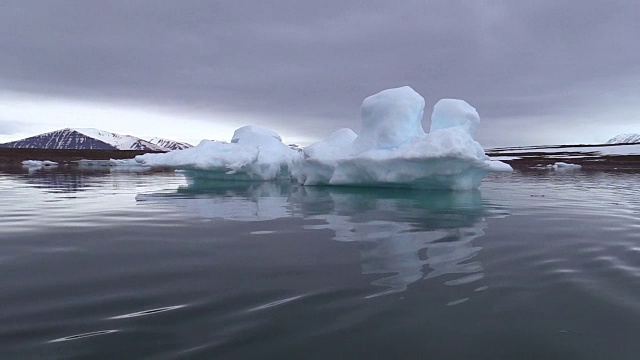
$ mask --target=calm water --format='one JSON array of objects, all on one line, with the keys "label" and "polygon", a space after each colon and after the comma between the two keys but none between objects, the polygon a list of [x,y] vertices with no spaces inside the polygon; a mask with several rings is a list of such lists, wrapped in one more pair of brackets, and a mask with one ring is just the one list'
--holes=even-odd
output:
[{"label": "calm water", "polygon": [[302,187],[286,183],[225,183],[209,181],[188,181],[183,174],[165,173],[90,172],[62,170],[0,172],[0,359],[521,359],[640,359],[640,174],[610,173],[574,173],[502,174],[486,178],[478,192],[434,192],[398,190]]}]

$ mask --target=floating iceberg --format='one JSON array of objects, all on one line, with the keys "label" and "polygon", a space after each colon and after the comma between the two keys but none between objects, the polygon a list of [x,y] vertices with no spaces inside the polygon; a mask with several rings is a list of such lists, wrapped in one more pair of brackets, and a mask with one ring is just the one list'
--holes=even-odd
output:
[{"label": "floating iceberg", "polygon": [[351,185],[465,190],[477,188],[486,173],[492,171],[511,171],[510,166],[502,162],[490,160],[479,143],[473,139],[480,120],[475,109],[462,100],[447,99],[441,100],[435,105],[431,120],[431,132],[426,135],[421,124],[425,100],[409,86],[386,90],[365,99],[362,105],[362,133],[349,141],[351,134],[345,130],[334,133],[327,139],[304,149],[304,158],[299,166],[295,166],[291,176],[303,185]]},{"label": "floating iceberg", "polygon": [[145,165],[173,167],[178,169],[203,170],[207,177],[228,180],[267,180],[292,179],[304,185],[370,186],[465,190],[477,188],[485,174],[492,171],[512,171],[511,167],[503,162],[490,160],[479,143],[473,137],[480,121],[477,111],[463,100],[443,99],[436,104],[432,115],[430,133],[426,134],[421,124],[426,100],[409,86],[385,90],[365,99],[361,107],[362,127],[359,135],[349,129],[339,129],[326,139],[304,148],[302,153],[283,144],[279,135],[273,131],[252,126],[247,126],[237,129],[230,143],[203,141],[196,147],[163,154],[148,154],[137,156],[136,161]]}]

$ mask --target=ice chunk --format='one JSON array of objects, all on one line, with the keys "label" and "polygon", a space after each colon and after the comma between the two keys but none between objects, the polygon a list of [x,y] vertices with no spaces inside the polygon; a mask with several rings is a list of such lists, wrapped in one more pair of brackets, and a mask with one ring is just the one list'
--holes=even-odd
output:
[{"label": "ice chunk", "polygon": [[336,159],[343,155],[341,152],[347,147],[351,145],[358,136],[354,131],[348,128],[343,128],[334,132],[322,141],[313,144],[304,148],[303,151],[305,159],[312,158],[319,158],[331,160],[332,159]]},{"label": "ice chunk", "polygon": [[[231,142],[234,143],[246,143],[250,144],[271,143],[281,143],[282,140],[278,133],[269,129],[261,128],[253,125],[249,125],[236,129],[233,135]],[[269,141],[265,141],[270,138],[277,140],[277,142]]]},{"label": "ice chunk", "polygon": [[581,169],[581,165],[573,164],[562,162],[557,162],[552,165],[547,165],[547,168],[560,171],[571,170],[579,170]]},{"label": "ice chunk", "polygon": [[346,128],[342,128],[329,135],[325,140],[317,142],[303,149],[303,158],[299,159],[294,164],[292,168],[292,178],[304,184],[328,184],[334,172],[337,160],[344,156],[344,151],[350,151],[353,141],[357,138],[357,134],[350,129]]},{"label": "ice chunk", "polygon": [[424,98],[410,87],[405,86],[398,88],[385,90],[368,97],[363,101],[361,109],[362,126],[360,135],[355,139],[352,150],[354,154],[373,149],[394,149],[410,141],[414,138],[425,134],[421,125],[425,103]]},{"label": "ice chunk", "polygon": [[53,161],[47,160],[42,161],[40,160],[26,160],[21,162],[22,165],[26,167],[32,168],[51,167],[59,165],[57,164],[59,163]]},{"label": "ice chunk", "polygon": [[108,165],[113,167],[117,166],[118,167],[139,167],[144,165],[138,162],[134,159],[111,159],[108,161]]},{"label": "ice chunk", "polygon": [[442,99],[435,104],[431,119],[430,133],[438,130],[450,128],[457,128],[466,131],[472,138],[475,134],[480,122],[480,118],[475,108],[474,108],[465,101],[457,99]]},{"label": "ice chunk", "polygon": [[162,154],[147,154],[136,156],[136,161],[145,165],[157,167],[170,167],[189,170],[204,170],[208,172],[207,177],[231,180],[273,180],[285,178],[289,179],[290,168],[295,158],[300,157],[299,152],[283,144],[279,135],[273,131],[253,126],[246,126],[235,130],[231,143],[203,140],[195,147]]},{"label": "ice chunk", "polygon": [[109,167],[110,165],[110,160],[105,160],[85,159],[80,159],[82,160],[73,161],[78,164],[78,166],[82,168],[97,167]]}]

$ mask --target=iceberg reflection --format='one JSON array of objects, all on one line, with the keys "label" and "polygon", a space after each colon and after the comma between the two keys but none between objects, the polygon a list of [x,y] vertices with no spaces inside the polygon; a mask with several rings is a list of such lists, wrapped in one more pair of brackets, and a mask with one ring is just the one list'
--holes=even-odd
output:
[{"label": "iceberg reflection", "polygon": [[487,216],[498,216],[502,210],[497,212],[482,199],[480,191],[459,192],[380,188],[305,187],[287,182],[227,182],[200,178],[187,172],[188,185],[172,193],[138,195],[137,201],[166,202],[196,216],[209,219],[216,218],[245,221],[253,221],[292,217],[314,220],[315,225],[306,225],[307,229],[331,229],[335,234],[334,240],[345,242],[355,242],[361,255],[361,273],[367,275],[376,274],[381,276],[371,283],[384,289],[369,297],[391,294],[405,291],[409,285],[421,280],[448,275],[442,282],[450,286],[466,285],[484,279],[483,268],[480,262],[473,260],[482,248],[474,244],[474,240],[484,235]]},{"label": "iceberg reflection", "polygon": [[292,207],[287,200],[287,196],[290,191],[291,184],[287,182],[281,183],[275,182],[226,181],[207,178],[206,173],[186,170],[182,172],[187,179],[187,185],[179,187],[175,192],[152,194],[140,194],[135,197],[137,201],[169,203],[182,211],[204,219],[222,219],[242,221],[262,221],[294,216]]},{"label": "iceberg reflection", "polygon": [[[362,259],[362,273],[388,275],[373,281],[373,285],[382,286],[386,289],[371,296],[378,296],[405,291],[407,286],[419,280],[450,274],[478,274],[475,279],[482,279],[482,267],[480,263],[471,261],[482,248],[473,245],[472,241],[484,234],[486,211],[479,191],[460,192],[438,191],[420,191],[401,189],[368,189],[301,187],[291,197],[290,201],[299,202],[306,217],[325,220],[326,224],[312,227],[335,230],[335,241],[357,241]],[[319,208],[313,204],[322,204],[323,213],[317,214]],[[314,208],[311,213],[305,212],[306,208]],[[454,279],[448,285],[458,284]]]}]

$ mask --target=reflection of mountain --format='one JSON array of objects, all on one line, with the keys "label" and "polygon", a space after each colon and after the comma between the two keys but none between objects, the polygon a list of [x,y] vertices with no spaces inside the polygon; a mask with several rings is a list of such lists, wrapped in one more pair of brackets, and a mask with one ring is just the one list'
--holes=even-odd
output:
[{"label": "reflection of mountain", "polygon": [[149,168],[138,167],[116,166],[84,166],[80,164],[77,166],[66,166],[28,167],[15,168],[11,167],[4,168],[0,168],[1,173],[11,174],[13,179],[17,179],[24,183],[52,192],[78,192],[93,187],[96,182],[111,181],[117,184],[118,178],[114,176],[121,172],[134,173],[149,171]]},{"label": "reflection of mountain", "polygon": [[306,187],[289,183],[263,182],[224,182],[189,178],[189,185],[174,193],[138,195],[137,200],[167,202],[187,212],[206,218],[221,218],[246,221],[294,217],[324,221],[326,224],[309,226],[315,229],[333,229],[336,241],[357,242],[362,259],[361,264],[363,274],[381,274],[372,284],[385,289],[370,296],[384,295],[404,291],[411,283],[448,274],[446,285],[461,285],[471,283],[483,278],[481,263],[472,260],[482,248],[473,245],[473,240],[483,235],[486,224],[484,217],[490,215],[479,191],[463,192],[441,192],[394,189]]},{"label": "reflection of mountain", "polygon": [[[78,169],[73,169],[66,167],[55,167],[53,168],[42,168],[30,169],[24,168],[12,172],[13,178],[18,179],[27,184],[50,191],[61,192],[75,192],[82,191],[86,188],[90,187],[89,183],[94,181],[95,177],[105,176],[109,173],[108,169],[103,171],[96,170],[94,171],[81,171]],[[9,169],[3,169],[5,173]]]}]

